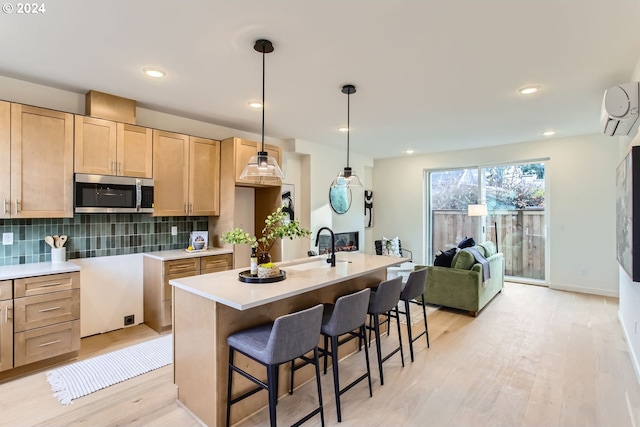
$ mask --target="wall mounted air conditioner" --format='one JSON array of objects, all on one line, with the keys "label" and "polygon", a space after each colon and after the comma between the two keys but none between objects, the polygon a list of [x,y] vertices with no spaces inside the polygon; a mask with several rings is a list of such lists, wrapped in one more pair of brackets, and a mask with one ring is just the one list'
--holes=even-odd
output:
[{"label": "wall mounted air conditioner", "polygon": [[632,82],[615,86],[606,90],[603,98],[600,121],[605,135],[613,136],[628,135],[632,130],[636,130],[640,121],[638,121],[639,94],[640,86],[640,82]]}]

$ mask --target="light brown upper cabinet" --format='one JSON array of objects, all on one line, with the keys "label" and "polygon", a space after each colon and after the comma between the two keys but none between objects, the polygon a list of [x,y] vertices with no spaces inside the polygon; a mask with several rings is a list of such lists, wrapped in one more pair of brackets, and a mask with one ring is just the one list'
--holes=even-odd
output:
[{"label": "light brown upper cabinet", "polygon": [[190,208],[189,215],[204,216],[215,216],[219,215],[219,192],[220,170],[220,141],[196,137],[190,137],[189,158],[189,204]]},{"label": "light brown upper cabinet", "polygon": [[80,173],[123,176],[143,178],[152,178],[153,170],[152,165],[153,155],[152,129],[90,117],[76,115],[75,120],[75,172]]},{"label": "light brown upper cabinet", "polygon": [[[222,153],[221,155],[223,164],[227,163],[235,166],[233,173],[235,180],[235,184],[239,186],[259,187],[266,186],[280,186],[280,183],[276,184],[270,183],[257,183],[250,181],[240,179],[240,175],[252,156],[256,155],[261,148],[261,143],[234,137],[222,141]],[[269,155],[274,157],[278,163],[282,169],[282,151],[280,147],[269,144],[265,144],[265,149]]]},{"label": "light brown upper cabinet", "polygon": [[[0,127],[0,148],[3,154],[1,158],[3,163],[10,157],[10,194],[8,199],[3,195],[4,206],[2,210],[5,218],[57,218],[73,216],[73,184],[73,114],[11,103],[10,156],[6,157],[6,136],[2,136],[2,124]],[[4,194],[6,191],[5,172],[0,172],[0,185]],[[6,111],[0,113],[0,121],[6,121]],[[2,164],[2,170],[8,165]],[[4,111],[5,105],[0,110]]]},{"label": "light brown upper cabinet", "polygon": [[206,216],[219,216],[220,145],[219,141],[162,131],[154,130],[153,134],[154,202],[154,216],[185,216],[189,215]]},{"label": "light brown upper cabinet", "polygon": [[0,218],[10,218],[11,202],[10,184],[11,180],[10,168],[11,159],[10,154],[11,150],[10,139],[10,102],[0,101],[0,202],[2,202],[2,206],[0,206]]}]

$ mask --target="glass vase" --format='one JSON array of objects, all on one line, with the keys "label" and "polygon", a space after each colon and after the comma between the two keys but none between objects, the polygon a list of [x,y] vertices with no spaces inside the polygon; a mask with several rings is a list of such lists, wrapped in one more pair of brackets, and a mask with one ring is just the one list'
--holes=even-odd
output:
[{"label": "glass vase", "polygon": [[258,265],[259,265],[271,262],[271,257],[269,253],[267,252],[259,252],[257,256],[257,261]]}]

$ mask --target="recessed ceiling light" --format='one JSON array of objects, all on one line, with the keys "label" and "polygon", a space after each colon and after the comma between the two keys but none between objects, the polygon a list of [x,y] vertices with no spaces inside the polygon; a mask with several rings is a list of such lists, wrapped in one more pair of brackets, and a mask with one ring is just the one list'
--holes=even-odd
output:
[{"label": "recessed ceiling light", "polygon": [[413,154],[414,152],[414,150],[412,149],[408,149],[404,152],[407,154]]},{"label": "recessed ceiling light", "polygon": [[338,130],[341,132],[346,132],[350,129],[348,127],[344,126],[343,127],[339,127]]},{"label": "recessed ceiling light", "polygon": [[519,93],[525,95],[536,93],[540,88],[539,86],[526,86],[519,89]]},{"label": "recessed ceiling light", "polygon": [[262,107],[262,103],[258,101],[253,101],[248,103],[248,105],[252,108],[257,109],[261,109]]},{"label": "recessed ceiling light", "polygon": [[155,67],[147,67],[143,68],[143,71],[147,76],[155,78],[161,78],[165,76],[166,76],[166,72],[163,70],[159,68]]},{"label": "recessed ceiling light", "polygon": [[556,134],[556,131],[554,130],[550,130],[543,132],[543,135],[546,136],[552,136]]}]

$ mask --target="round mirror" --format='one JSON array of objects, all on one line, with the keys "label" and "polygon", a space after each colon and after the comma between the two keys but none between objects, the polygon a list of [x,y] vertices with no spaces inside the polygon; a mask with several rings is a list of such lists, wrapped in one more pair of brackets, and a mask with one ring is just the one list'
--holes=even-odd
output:
[{"label": "round mirror", "polygon": [[344,185],[335,185],[330,187],[329,194],[329,199],[331,207],[336,214],[342,214],[346,213],[349,209],[351,204],[352,199],[352,195],[351,190],[348,186]]}]

